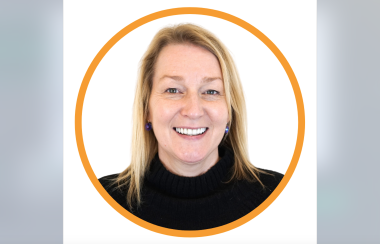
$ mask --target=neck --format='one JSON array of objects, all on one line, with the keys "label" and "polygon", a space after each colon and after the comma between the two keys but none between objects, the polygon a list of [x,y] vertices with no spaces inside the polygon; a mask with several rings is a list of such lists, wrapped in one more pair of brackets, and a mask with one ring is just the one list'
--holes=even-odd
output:
[{"label": "neck", "polygon": [[189,162],[181,160],[179,158],[171,156],[159,147],[158,150],[159,159],[167,170],[172,173],[179,176],[191,177],[195,177],[203,174],[206,172],[220,160],[218,151],[218,147],[199,161],[195,162]]}]

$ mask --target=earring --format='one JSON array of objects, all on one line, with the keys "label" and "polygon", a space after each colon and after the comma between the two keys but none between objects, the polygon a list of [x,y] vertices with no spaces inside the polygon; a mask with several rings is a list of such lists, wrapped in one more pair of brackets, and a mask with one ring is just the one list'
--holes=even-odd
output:
[{"label": "earring", "polygon": [[149,131],[152,129],[152,126],[150,122],[149,122],[145,124],[145,128],[148,132]]},{"label": "earring", "polygon": [[227,134],[229,130],[229,126],[227,125],[225,129],[225,134]]}]

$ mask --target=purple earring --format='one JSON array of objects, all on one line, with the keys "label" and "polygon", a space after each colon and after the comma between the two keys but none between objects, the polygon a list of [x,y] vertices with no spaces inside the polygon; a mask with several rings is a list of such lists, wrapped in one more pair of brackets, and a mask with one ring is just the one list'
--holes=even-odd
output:
[{"label": "purple earring", "polygon": [[147,124],[146,122],[145,128],[148,132],[149,131],[152,129],[152,126],[150,122],[148,122]]},{"label": "purple earring", "polygon": [[227,134],[229,130],[229,127],[228,124],[225,130],[225,134]]}]

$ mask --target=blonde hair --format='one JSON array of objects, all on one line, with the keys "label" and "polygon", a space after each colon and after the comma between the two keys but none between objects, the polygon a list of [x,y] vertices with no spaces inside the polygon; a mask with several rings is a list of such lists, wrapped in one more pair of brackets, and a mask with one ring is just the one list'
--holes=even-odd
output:
[{"label": "blonde hair", "polygon": [[133,108],[133,117],[131,162],[128,168],[118,175],[114,183],[117,184],[119,189],[126,186],[128,190],[127,195],[127,203],[132,210],[133,205],[139,206],[141,202],[141,191],[145,174],[149,168],[149,165],[158,151],[158,143],[152,131],[146,131],[144,127],[147,121],[149,100],[152,88],[152,82],[154,71],[156,61],[161,50],[166,46],[172,44],[191,44],[202,47],[209,51],[217,57],[222,71],[225,92],[225,96],[228,108],[230,130],[221,143],[234,151],[234,157],[235,161],[232,170],[232,176],[230,180],[240,180],[257,181],[264,187],[259,178],[259,173],[265,173],[252,165],[249,161],[247,147],[247,138],[246,109],[242,86],[234,62],[227,49],[212,33],[198,26],[191,24],[181,24],[170,27],[163,28],[155,35],[141,61]]}]

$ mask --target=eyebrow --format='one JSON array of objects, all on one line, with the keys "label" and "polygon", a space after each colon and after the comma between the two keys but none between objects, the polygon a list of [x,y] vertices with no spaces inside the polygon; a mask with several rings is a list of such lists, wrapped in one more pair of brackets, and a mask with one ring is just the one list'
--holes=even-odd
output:
[{"label": "eyebrow", "polygon": [[[181,76],[171,76],[165,75],[158,80],[161,80],[165,78],[167,78],[172,79],[176,81],[183,82],[184,80],[185,79]],[[204,83],[212,82],[213,81],[218,79],[221,80],[223,79],[219,77],[204,77],[201,82]]]}]

